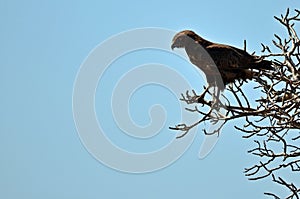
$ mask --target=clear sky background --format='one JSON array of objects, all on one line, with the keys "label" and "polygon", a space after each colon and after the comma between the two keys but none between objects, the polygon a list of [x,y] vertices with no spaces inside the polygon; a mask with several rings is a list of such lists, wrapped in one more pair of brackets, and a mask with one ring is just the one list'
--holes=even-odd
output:
[{"label": "clear sky background", "polygon": [[[202,160],[198,159],[199,147],[204,137],[200,130],[191,147],[179,160],[165,169],[146,174],[131,174],[119,172],[102,165],[89,154],[82,144],[76,131],[72,113],[72,94],[74,81],[81,64],[91,50],[97,45],[112,35],[134,28],[151,27],[159,27],[179,31],[183,29],[192,29],[209,40],[243,47],[243,39],[247,40],[247,47],[250,52],[260,52],[260,42],[270,44],[275,32],[282,33],[280,26],[272,16],[284,13],[287,7],[296,8],[300,6],[298,1],[284,0],[218,1],[214,0],[202,1],[130,1],[28,1],[0,0],[0,44],[0,86],[1,90],[0,107],[1,111],[0,130],[0,198],[10,199],[67,198],[77,199],[112,198],[219,198],[264,198],[263,192],[278,189],[266,180],[251,182],[244,177],[243,168],[251,165],[256,162],[246,151],[253,146],[252,142],[241,139],[241,133],[233,129],[232,125],[226,126],[216,147],[208,157]],[[147,122],[141,115],[134,117],[142,124]],[[139,59],[139,63],[150,62],[143,55]],[[167,130],[168,123],[161,133],[172,133]],[[137,92],[136,99],[145,100]],[[169,122],[175,121],[169,116]],[[199,84],[197,90],[203,87]],[[116,138],[116,142],[123,141]]]}]

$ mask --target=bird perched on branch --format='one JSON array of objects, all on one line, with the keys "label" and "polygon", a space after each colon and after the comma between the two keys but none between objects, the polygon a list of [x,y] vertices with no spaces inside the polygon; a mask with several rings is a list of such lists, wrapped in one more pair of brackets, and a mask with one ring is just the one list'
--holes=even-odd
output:
[{"label": "bird perched on branch", "polygon": [[273,70],[272,61],[264,60],[260,56],[251,55],[244,50],[239,49],[235,47],[223,44],[214,43],[204,39],[191,30],[185,30],[176,34],[173,38],[171,48],[184,48],[191,62],[205,73],[208,84],[208,86],[204,92],[201,96],[203,97],[210,87],[216,87],[220,90],[224,90],[226,85],[240,79],[244,80],[251,79],[258,75],[258,71],[263,70]]}]

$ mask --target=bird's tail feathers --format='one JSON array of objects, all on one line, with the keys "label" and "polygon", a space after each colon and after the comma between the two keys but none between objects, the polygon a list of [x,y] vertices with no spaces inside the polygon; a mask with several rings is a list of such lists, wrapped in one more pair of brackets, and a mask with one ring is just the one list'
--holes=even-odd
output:
[{"label": "bird's tail feathers", "polygon": [[268,70],[274,70],[274,67],[272,65],[272,61],[266,60],[258,60],[254,62],[253,65],[253,69],[257,69]]}]

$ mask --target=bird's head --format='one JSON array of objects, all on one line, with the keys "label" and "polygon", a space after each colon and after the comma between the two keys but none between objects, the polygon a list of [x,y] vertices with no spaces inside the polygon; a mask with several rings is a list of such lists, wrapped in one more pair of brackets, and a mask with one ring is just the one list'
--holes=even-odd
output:
[{"label": "bird's head", "polygon": [[199,37],[196,33],[190,30],[185,30],[178,33],[173,37],[172,43],[171,47],[173,51],[174,48],[183,48],[185,47],[192,42],[194,42],[195,41],[197,37]]}]

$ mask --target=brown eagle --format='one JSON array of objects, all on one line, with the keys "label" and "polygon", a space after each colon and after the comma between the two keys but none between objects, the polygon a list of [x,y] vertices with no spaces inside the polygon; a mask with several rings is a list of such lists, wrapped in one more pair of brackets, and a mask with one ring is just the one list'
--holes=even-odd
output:
[{"label": "brown eagle", "polygon": [[[203,95],[208,91],[209,87],[218,87],[219,90],[223,90],[227,84],[234,82],[236,80],[241,79],[245,80],[247,79],[251,79],[257,75],[259,70],[273,70],[272,61],[264,60],[260,56],[251,55],[245,51],[232,46],[221,44],[211,42],[201,37],[194,32],[190,30],[185,30],[176,34],[173,39],[171,47],[172,49],[177,48],[184,48],[191,62],[205,73],[208,84],[208,86],[205,91],[202,95]],[[218,81],[219,78],[223,81]],[[255,69],[256,71],[252,70]]]}]

